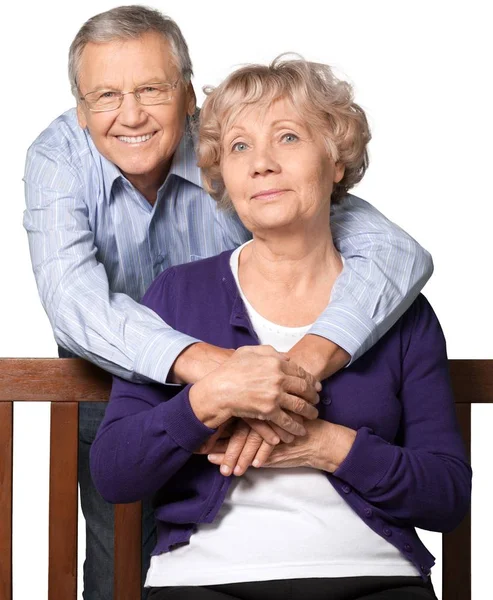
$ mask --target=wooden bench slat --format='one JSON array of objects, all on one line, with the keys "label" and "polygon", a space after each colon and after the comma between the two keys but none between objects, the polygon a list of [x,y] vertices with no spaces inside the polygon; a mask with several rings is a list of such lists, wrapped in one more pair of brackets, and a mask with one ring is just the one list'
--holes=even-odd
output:
[{"label": "wooden bench slat", "polygon": [[49,518],[49,561],[48,594],[49,600],[76,600],[77,594],[77,527],[78,505],[77,469],[78,449],[78,403],[51,403],[51,410]]},{"label": "wooden bench slat", "polygon": [[104,371],[84,360],[80,359],[11,359],[0,359],[0,401],[53,401],[60,402],[89,401],[100,401],[108,398],[111,386],[111,376]]},{"label": "wooden bench slat", "polygon": [[493,403],[493,360],[485,360],[452,359],[449,363],[452,383],[454,392],[454,396],[456,404],[489,403]]},{"label": "wooden bench slat", "polygon": [[142,502],[115,505],[115,537],[114,560],[114,600],[135,600],[141,597],[141,582],[142,560],[141,556],[142,534],[141,520],[142,510]]},{"label": "wooden bench slat", "polygon": [[[443,598],[447,600],[471,600],[471,517],[470,512],[455,530],[442,536],[443,561]],[[469,460],[471,451],[471,404],[457,404],[456,408],[458,420]]]},{"label": "wooden bench slat", "polygon": [[13,448],[13,402],[0,403],[0,598],[7,600],[12,600],[12,500]]}]

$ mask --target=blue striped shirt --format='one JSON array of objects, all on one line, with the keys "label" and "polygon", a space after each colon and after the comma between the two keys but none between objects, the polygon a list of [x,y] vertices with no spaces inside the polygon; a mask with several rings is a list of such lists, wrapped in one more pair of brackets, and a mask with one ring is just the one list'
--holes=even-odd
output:
[{"label": "blue striped shirt", "polygon": [[[74,108],[59,117],[38,137],[28,151],[24,180],[26,197],[24,224],[27,231],[33,268],[41,300],[50,320],[57,344],[123,378],[137,381],[147,379],[163,382],[178,354],[197,340],[172,329],[151,310],[138,303],[151,282],[167,267],[215,255],[238,246],[251,237],[236,215],[220,210],[202,187],[191,135],[186,132],[175,153],[169,173],[153,206],[129,183],[116,166],[98,152],[87,130],[80,129]],[[350,195],[341,204],[333,207],[331,221],[334,242],[345,258],[345,266],[333,289],[331,302],[310,332],[328,338],[346,350],[354,360],[374,344],[397,320],[415,299],[432,272],[432,258],[415,241],[365,201]]]}]

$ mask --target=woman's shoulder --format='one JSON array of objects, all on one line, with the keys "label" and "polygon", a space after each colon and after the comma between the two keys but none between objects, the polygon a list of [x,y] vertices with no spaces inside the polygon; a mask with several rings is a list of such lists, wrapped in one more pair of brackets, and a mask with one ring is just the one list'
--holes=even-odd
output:
[{"label": "woman's shoulder", "polygon": [[441,352],[445,352],[445,340],[442,328],[439,320],[433,308],[428,300],[423,294],[419,294],[418,296],[401,318],[396,325],[398,326],[403,349],[406,356],[413,353],[432,351]]},{"label": "woman's shoulder", "polygon": [[202,303],[206,300],[213,300],[220,288],[223,282],[229,283],[232,278],[229,262],[233,250],[228,250],[218,255],[171,267],[163,271],[153,282],[142,299],[142,303],[158,313],[170,325],[178,308],[182,309],[186,304],[189,308],[195,304]]}]

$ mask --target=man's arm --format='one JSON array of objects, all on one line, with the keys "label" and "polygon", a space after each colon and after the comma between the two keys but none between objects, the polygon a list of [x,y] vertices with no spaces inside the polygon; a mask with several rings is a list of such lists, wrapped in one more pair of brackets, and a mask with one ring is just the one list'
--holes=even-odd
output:
[{"label": "man's arm", "polygon": [[331,375],[349,362],[354,361],[378,341],[403,314],[415,299],[433,272],[433,264],[429,253],[404,231],[390,221],[370,204],[350,194],[342,203],[333,207],[331,218],[331,227],[335,244],[345,259],[344,269],[333,287],[330,304],[320,316],[309,332],[289,353],[298,363],[321,380]]},{"label": "man's arm", "polygon": [[83,196],[83,187],[77,173],[78,165],[68,162],[66,148],[36,142],[28,153],[25,176],[26,210],[24,216],[24,225],[27,231],[33,268],[42,303],[48,315],[58,344],[112,373],[131,380],[149,379],[165,383],[171,365],[182,350],[197,341],[172,329],[149,308],[142,306],[126,295],[111,292],[104,267],[97,259],[93,233],[90,226],[88,211]]}]

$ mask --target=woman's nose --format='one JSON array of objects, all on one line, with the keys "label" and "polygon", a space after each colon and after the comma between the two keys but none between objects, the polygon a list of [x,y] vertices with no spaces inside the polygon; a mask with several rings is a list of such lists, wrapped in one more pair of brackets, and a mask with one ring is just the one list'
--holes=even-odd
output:
[{"label": "woman's nose", "polygon": [[280,164],[275,155],[274,150],[269,146],[264,145],[254,149],[251,155],[251,165],[250,172],[251,176],[264,175],[270,173],[278,173],[280,170]]}]

